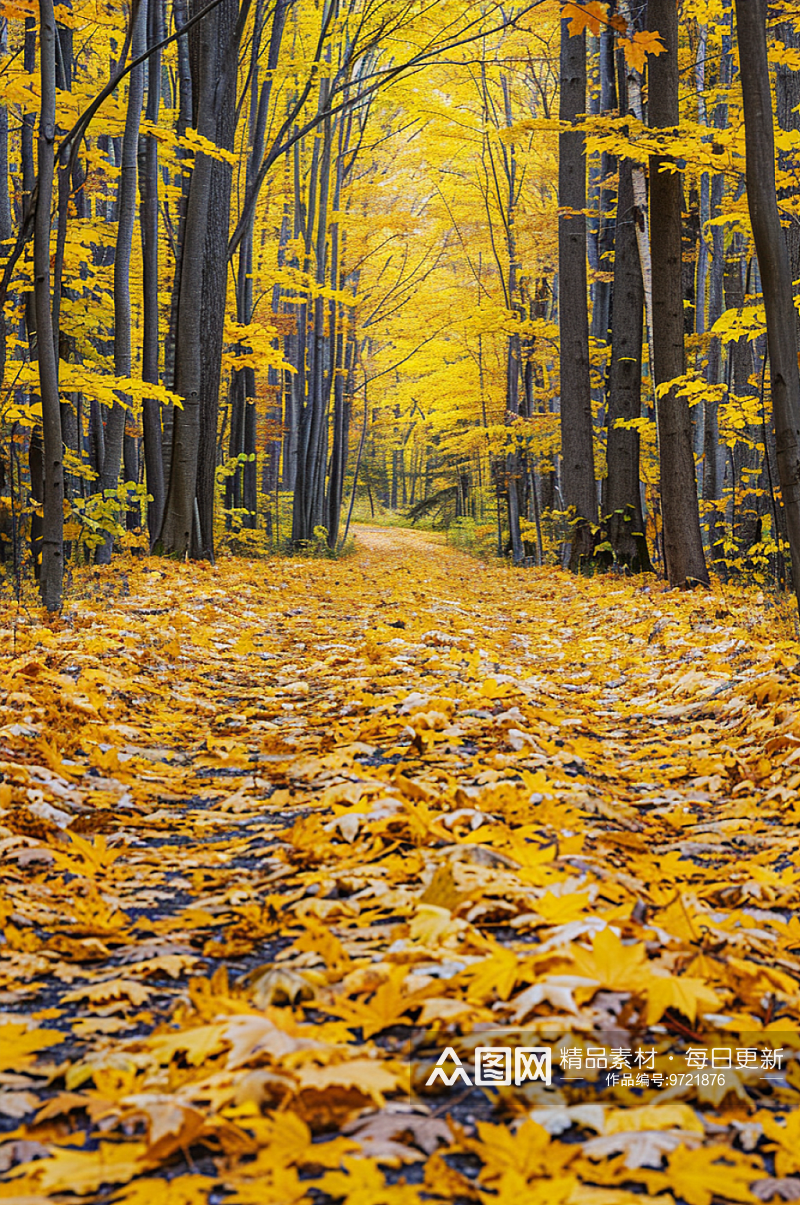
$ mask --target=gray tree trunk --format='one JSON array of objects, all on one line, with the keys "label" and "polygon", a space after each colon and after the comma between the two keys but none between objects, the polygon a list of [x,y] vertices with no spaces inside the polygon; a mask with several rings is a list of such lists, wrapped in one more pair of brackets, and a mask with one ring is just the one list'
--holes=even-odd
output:
[{"label": "gray tree trunk", "polygon": [[[152,136],[145,136],[139,143],[140,229],[141,233],[143,278],[142,380],[156,384],[159,380],[159,314],[158,291],[159,254],[158,246],[159,196],[158,143]],[[160,403],[146,397],[143,401],[143,440],[147,490],[152,499],[148,506],[148,528],[152,545],[160,529],[164,509],[165,491]],[[148,122],[158,122],[161,93],[161,51],[151,55],[147,65],[147,96],[146,115]],[[156,45],[163,37],[163,23],[162,0],[141,0],[147,9],[148,45]]]},{"label": "gray tree trunk", "polygon": [[[573,212],[559,217],[559,295],[562,487],[564,506],[575,510],[576,517],[569,566],[575,569],[591,558],[594,542],[591,526],[598,521],[594,465],[588,333],[586,246],[586,170],[584,133],[567,130],[559,135],[559,207]],[[560,120],[572,124],[586,110],[586,72],[585,33],[571,38],[568,31],[568,19],[561,19],[561,71]]]},{"label": "gray tree trunk", "polygon": [[638,419],[641,413],[641,371],[643,340],[644,294],[636,235],[636,217],[633,184],[633,165],[629,159],[622,159],[619,166],[619,186],[615,244],[613,313],[607,413],[607,457],[608,471],[606,501],[608,539],[612,546],[616,563],[636,573],[651,570],[645,537],[641,503],[640,480],[639,432],[632,428],[616,428],[615,421]]},{"label": "gray tree trunk", "polygon": [[[800,72],[784,64],[778,63],[775,67],[775,85],[776,115],[779,127],[785,131],[800,131]],[[800,218],[792,213],[788,227],[783,227],[788,249],[793,289],[796,293],[800,271]],[[781,23],[775,30],[775,36],[788,47],[795,50],[800,49],[800,35],[792,20]],[[785,170],[796,169],[796,153],[783,151],[778,154],[778,166]],[[797,190],[793,181],[791,188],[779,192],[779,198],[786,194],[793,195]],[[800,314],[795,312],[796,322],[800,331]]]},{"label": "gray tree trunk", "polygon": [[[190,182],[181,252],[175,347],[175,390],[184,401],[174,412],[170,478],[159,544],[166,553],[183,557],[200,548],[207,554],[213,547],[213,495],[216,452],[216,420],[224,318],[227,254],[218,250],[223,233],[227,244],[230,191],[230,166],[198,151]],[[197,132],[218,145],[227,146],[233,136],[235,72],[238,43],[237,0],[225,0],[191,31],[192,86]],[[195,509],[200,515],[200,532],[195,532]]]},{"label": "gray tree trunk", "polygon": [[52,334],[50,243],[55,158],[54,153],[56,106],[56,25],[52,0],[40,0],[40,68],[41,100],[38,145],[38,192],[34,230],[34,291],[35,305],[44,456],[42,548],[39,584],[42,603],[52,613],[61,608],[63,575],[63,454],[56,354]]},{"label": "gray tree trunk", "polygon": [[796,328],[789,257],[778,210],[775,177],[775,156],[772,103],[767,55],[766,30],[767,0],[736,0],[737,36],[739,51],[745,125],[747,196],[754,241],[759,263],[766,316],[771,388],[779,475],[790,546],[793,584],[800,601],[800,374],[798,370]]},{"label": "gray tree trunk", "polygon": [[[117,376],[130,377],[132,361],[130,271],[137,198],[137,164],[139,133],[144,92],[144,66],[140,65],[130,72],[126,122],[122,145],[119,185],[117,194],[118,224],[114,264],[114,371]],[[127,409],[123,399],[115,402],[106,420],[104,460],[100,476],[100,488],[105,491],[117,489],[122,461]],[[144,51],[147,7],[143,2],[135,12],[132,42],[132,59]],[[97,564],[110,563],[113,542],[109,536],[104,544],[97,548]]]},{"label": "gray tree trunk", "polygon": [[[688,403],[673,387],[657,400],[664,552],[670,585],[684,587],[708,582],[700,528],[692,434]],[[653,155],[650,160],[650,222],[653,305],[653,364],[656,387],[685,374],[683,293],[682,288],[682,228],[681,173],[671,170],[663,157]],[[667,52],[649,59],[648,124],[653,128],[668,128],[678,125],[678,22],[676,0],[648,0],[647,29],[659,31]]]}]

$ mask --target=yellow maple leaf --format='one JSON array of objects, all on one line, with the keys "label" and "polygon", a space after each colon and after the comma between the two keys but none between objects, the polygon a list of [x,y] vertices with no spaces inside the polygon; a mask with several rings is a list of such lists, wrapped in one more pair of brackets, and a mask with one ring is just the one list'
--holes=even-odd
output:
[{"label": "yellow maple leaf", "polygon": [[765,1137],[771,1140],[771,1148],[775,1153],[775,1173],[778,1177],[789,1176],[800,1170],[800,1113],[794,1111],[789,1113],[780,1121],[767,1111],[763,1111],[757,1116],[762,1125]]},{"label": "yellow maple leaf", "polygon": [[407,1018],[407,1011],[420,1002],[407,993],[403,993],[402,986],[407,977],[407,968],[393,965],[386,980],[380,984],[369,999],[338,999],[329,1003],[321,1003],[315,1006],[342,1019],[350,1026],[360,1026],[365,1039]]},{"label": "yellow maple leaf", "polygon": [[549,925],[565,924],[582,917],[589,903],[590,896],[588,892],[575,892],[570,894],[557,896],[552,891],[548,891],[543,897],[536,901],[535,908],[536,913]]},{"label": "yellow maple leaf", "polygon": [[551,1177],[540,1175],[530,1182],[514,1168],[504,1171],[495,1185],[491,1196],[482,1193],[481,1200],[494,1205],[517,1205],[524,1201],[526,1205],[572,1205],[581,1205],[581,1197],[577,1195],[585,1191],[575,1175]]},{"label": "yellow maple leaf", "polygon": [[691,1150],[682,1146],[668,1156],[670,1187],[690,1205],[710,1205],[713,1197],[724,1194],[725,1198],[740,1202],[750,1202],[756,1200],[749,1187],[752,1182],[765,1174],[761,1163],[738,1152],[727,1146],[715,1145]]},{"label": "yellow maple leaf", "polygon": [[624,945],[621,940],[608,926],[594,936],[591,953],[578,946],[571,946],[569,952],[578,974],[597,980],[605,988],[618,991],[641,991],[646,962],[646,950],[644,944]]},{"label": "yellow maple leaf", "polygon": [[127,999],[133,1005],[141,1005],[147,1000],[150,994],[150,990],[146,985],[134,980],[119,978],[114,978],[67,993],[62,998],[62,1002],[67,1003],[85,1000],[91,1004],[103,1004],[110,1001]]},{"label": "yellow maple leaf", "polygon": [[0,1070],[20,1070],[33,1064],[35,1054],[64,1040],[65,1036],[60,1031],[51,1029],[31,1029],[24,1023],[12,1023],[0,1025]]},{"label": "yellow maple leaf", "polygon": [[463,975],[468,981],[467,996],[468,1000],[475,1003],[484,1003],[492,999],[507,1000],[511,995],[520,973],[522,965],[516,953],[499,946],[489,958],[473,964]]},{"label": "yellow maple leaf", "polygon": [[101,1142],[96,1150],[88,1151],[67,1147],[53,1147],[49,1158],[19,1165],[8,1174],[13,1177],[26,1175],[40,1188],[48,1193],[68,1192],[83,1196],[95,1192],[104,1184],[125,1183],[144,1170],[145,1146],[141,1143],[115,1143]]},{"label": "yellow maple leaf", "polygon": [[200,1065],[223,1048],[225,1040],[225,1026],[221,1024],[210,1024],[193,1027],[180,1033],[156,1035],[149,1039],[148,1046],[154,1053],[159,1062],[168,1063],[178,1054],[184,1054],[189,1063],[196,1066]]},{"label": "yellow maple leaf", "polygon": [[648,54],[657,56],[666,52],[666,48],[657,32],[641,31],[636,31],[629,37],[619,39],[622,47],[628,67],[642,73]]},{"label": "yellow maple leaf", "polygon": [[505,1126],[481,1122],[477,1124],[478,1140],[469,1140],[467,1146],[482,1159],[483,1166],[478,1178],[483,1182],[491,1184],[508,1173],[515,1173],[526,1184],[535,1177],[557,1173],[580,1152],[555,1143],[549,1133],[535,1121],[528,1119],[513,1133]]},{"label": "yellow maple leaf", "polygon": [[607,23],[608,5],[597,0],[589,0],[584,4],[576,1],[562,4],[562,19],[570,19],[569,32],[571,36],[580,35],[587,28],[592,35],[597,35],[602,25]]},{"label": "yellow maple leaf", "polygon": [[124,1097],[120,1103],[128,1115],[145,1118],[148,1128],[148,1158],[159,1161],[167,1157],[176,1150],[187,1147],[195,1140],[205,1121],[204,1114],[166,1093],[142,1093]]},{"label": "yellow maple leaf", "polygon": [[344,1205],[419,1205],[419,1194],[416,1188],[405,1184],[387,1185],[377,1163],[371,1160],[346,1156],[343,1160],[345,1171],[329,1171],[314,1185],[331,1196],[343,1201]]},{"label": "yellow maple leaf", "polygon": [[660,1020],[667,1008],[675,1008],[693,1023],[700,1008],[710,1011],[720,1008],[721,999],[702,979],[685,976],[677,976],[661,972],[660,968],[653,968],[643,981],[641,989],[647,997],[647,1024],[651,1025]]},{"label": "yellow maple leaf", "polygon": [[334,1086],[354,1087],[382,1107],[384,1103],[384,1093],[392,1091],[401,1080],[401,1075],[386,1063],[376,1059],[358,1058],[342,1063],[320,1067],[310,1064],[305,1064],[297,1069],[296,1076],[302,1088],[310,1088],[323,1092]]},{"label": "yellow maple leaf", "polygon": [[646,1105],[636,1108],[612,1110],[608,1112],[604,1120],[603,1133],[609,1135],[629,1131],[653,1131],[674,1129],[704,1133],[702,1121],[688,1105],[677,1102],[667,1102],[663,1104]]},{"label": "yellow maple leaf", "polygon": [[230,1185],[235,1195],[224,1198],[233,1205],[299,1205],[310,1202],[307,1195],[308,1181],[299,1179],[296,1168],[279,1165],[266,1168],[252,1181],[226,1179],[226,1188]]},{"label": "yellow maple leaf", "polygon": [[441,941],[445,936],[456,932],[463,923],[453,920],[449,909],[432,904],[425,904],[419,903],[409,928],[409,934],[411,941],[418,942],[423,946],[430,947]]},{"label": "yellow maple leaf", "polygon": [[198,1174],[188,1173],[167,1180],[162,1177],[146,1177],[138,1179],[115,1193],[111,1199],[115,1205],[207,1205],[209,1192],[218,1183],[209,1177]]}]

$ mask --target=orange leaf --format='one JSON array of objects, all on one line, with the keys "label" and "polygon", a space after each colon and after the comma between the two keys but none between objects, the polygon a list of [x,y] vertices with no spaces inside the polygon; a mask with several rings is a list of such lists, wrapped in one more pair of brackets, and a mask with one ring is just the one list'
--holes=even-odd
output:
[{"label": "orange leaf", "polygon": [[570,36],[579,36],[586,28],[594,35],[598,34],[601,26],[607,24],[607,5],[599,0],[590,0],[585,4],[574,2],[567,3],[562,6],[562,17],[570,19],[569,30]]},{"label": "orange leaf", "polygon": [[666,52],[666,48],[661,41],[660,36],[657,32],[642,31],[634,33],[631,39],[624,39],[621,44],[624,52],[627,66],[642,73],[647,54],[658,55]]}]

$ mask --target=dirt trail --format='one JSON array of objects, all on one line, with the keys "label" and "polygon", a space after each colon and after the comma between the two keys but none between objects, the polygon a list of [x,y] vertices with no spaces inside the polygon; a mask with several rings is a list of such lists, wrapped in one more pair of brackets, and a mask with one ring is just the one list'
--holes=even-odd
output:
[{"label": "dirt trail", "polygon": [[[186,1183],[185,1201],[300,1201],[311,1186],[347,1198],[348,1150],[378,1177],[364,1199],[408,1205],[417,1195],[391,1196],[375,1160],[408,1162],[404,1175],[444,1201],[494,1183],[489,1145],[472,1122],[598,1100],[596,1082],[502,1090],[494,1105],[477,1089],[451,1105],[467,1129],[416,1129],[391,1104],[407,1087],[409,1043],[441,1048],[500,1023],[585,1043],[610,1030],[620,1046],[704,1042],[723,1025],[734,1046],[797,1029],[800,999],[797,850],[800,651],[768,602],[733,592],[670,594],[655,585],[484,565],[419,532],[358,527],[356,556],[343,561],[222,562],[216,569],[148,562],[124,574],[95,571],[80,580],[60,624],[4,615],[9,654],[0,667],[1,783],[0,1106],[12,1199],[106,1199],[155,1202],[166,1173]],[[751,1083],[742,1069],[724,1089],[690,1084],[670,1127],[688,1132],[685,1156],[698,1145],[693,1110],[714,1114],[710,1142],[727,1143],[752,1181],[767,1173],[739,1149],[736,1126],[755,1100],[772,1109],[796,1098],[792,1084]],[[629,1163],[614,1172],[608,1156],[568,1172],[588,1186],[637,1180]],[[549,1176],[581,1153],[581,1143],[542,1134]],[[647,1093],[620,1085],[601,1099],[614,1107],[643,1103]],[[307,1144],[351,1126],[343,1146]],[[454,1156],[447,1167],[427,1158],[438,1142]],[[552,1135],[580,1123],[564,1112]],[[648,1192],[666,1186],[651,1170]]]}]

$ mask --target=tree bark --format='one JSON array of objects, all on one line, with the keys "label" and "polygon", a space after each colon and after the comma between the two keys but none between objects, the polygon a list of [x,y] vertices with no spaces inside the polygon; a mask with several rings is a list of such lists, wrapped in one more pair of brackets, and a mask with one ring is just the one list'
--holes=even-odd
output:
[{"label": "tree bark", "polygon": [[[232,373],[230,392],[231,426],[229,453],[232,458],[245,454],[249,459],[237,465],[227,484],[225,504],[228,509],[244,507],[243,527],[255,529],[257,525],[257,467],[256,376],[251,366]],[[264,27],[264,2],[260,0],[257,4],[251,54],[249,149],[246,170],[246,189],[249,188],[262,157],[274,73],[278,63],[288,5],[287,0],[277,0],[274,11],[264,81],[259,81],[259,58]],[[255,218],[254,212],[239,246],[236,286],[237,320],[245,325],[251,322],[253,314],[253,241]]]},{"label": "tree bark", "polygon": [[[9,186],[8,136],[9,132],[7,106],[2,104],[0,110],[0,243],[10,240],[13,236]],[[0,55],[6,56],[7,51],[7,22],[6,18],[0,18]]]},{"label": "tree bark", "polygon": [[[785,131],[800,131],[800,72],[785,64],[779,63],[775,67],[775,85],[776,115],[779,127]],[[788,250],[793,290],[795,293],[800,273],[800,218],[793,212],[788,226],[784,230]],[[774,34],[788,48],[794,50],[800,49],[800,33],[795,27],[794,21],[789,20],[777,26]],[[796,151],[778,153],[778,168],[795,174],[797,165]],[[796,194],[796,185],[793,178],[790,186],[778,191],[779,199]],[[796,324],[800,333],[800,315],[795,311]]]},{"label": "tree bark", "polygon": [[[182,255],[190,179],[190,174],[182,171],[173,179],[174,186],[180,191],[174,213],[177,217],[177,228],[173,230],[174,268],[169,322],[164,351],[164,378],[171,390],[175,389],[175,350]],[[193,104],[191,73],[189,59],[188,34],[180,34],[176,40],[177,62],[177,97],[173,96],[173,108],[177,102],[178,114],[176,132],[181,138],[192,124]],[[162,451],[165,497],[171,474],[171,464],[174,420],[174,404],[165,405],[162,415]],[[186,26],[188,17],[186,0],[173,0],[173,17],[177,32]],[[178,150],[178,159],[187,158],[190,152],[182,148]]]},{"label": "tree bark", "polygon": [[[230,167],[198,151],[190,183],[181,251],[175,349],[175,391],[184,401],[174,414],[170,478],[159,544],[167,554],[184,557],[201,546],[207,556],[213,545],[213,487],[216,450],[216,421],[224,316],[227,255],[218,251],[219,237],[227,237],[230,195]],[[236,0],[226,0],[193,30],[189,48],[193,71],[192,90],[198,134],[223,147],[230,141],[234,115],[238,20]],[[200,518],[200,531],[194,537],[196,508]],[[202,440],[202,480],[198,481]],[[210,211],[214,196],[215,212]]]},{"label": "tree bark", "polygon": [[[594,542],[591,526],[598,521],[594,465],[588,332],[586,245],[586,183],[585,138],[583,132],[567,130],[559,135],[559,296],[562,472],[563,505],[574,510],[576,519],[570,557],[570,567],[576,569],[591,558]],[[586,74],[585,33],[572,37],[568,33],[568,19],[561,19],[561,73],[560,120],[572,124],[586,109]]]},{"label": "tree bark", "polygon": [[55,612],[61,608],[63,575],[63,454],[56,354],[52,334],[50,246],[51,222],[55,160],[54,152],[56,107],[56,25],[52,0],[40,0],[40,68],[41,100],[38,143],[38,192],[34,229],[34,287],[44,456],[42,554],[39,583],[42,602],[48,611]]},{"label": "tree bark", "polygon": [[[154,136],[148,135],[139,141],[140,226],[141,233],[143,278],[142,341],[142,380],[156,384],[159,380],[159,325],[158,282],[159,264],[158,238],[159,199],[158,173],[158,145]],[[143,401],[143,440],[147,490],[152,499],[148,506],[148,526],[151,545],[157,537],[163,516],[165,492],[160,403],[146,397]],[[155,52],[148,61],[146,118],[151,124],[158,121],[161,92],[161,52]],[[156,45],[163,37],[162,0],[141,0],[147,7],[148,45]]]},{"label": "tree bark", "polygon": [[[706,519],[710,558],[717,572],[724,575],[725,571],[723,548],[724,532],[721,501],[723,494],[724,466],[724,451],[719,444],[718,399],[710,399],[704,403],[704,432],[702,496],[705,502],[718,504],[707,508]],[[711,228],[711,252],[708,279],[707,325],[710,330],[723,313],[724,303],[725,235],[722,227],[716,225]],[[719,337],[713,335],[709,341],[707,379],[711,385],[721,384],[723,378],[722,344]],[[732,35],[728,32],[722,35],[722,50],[717,82],[720,88],[730,86],[732,70]],[[709,201],[711,219],[719,216],[724,195],[725,179],[720,172],[711,177]],[[728,105],[722,100],[714,107],[713,122],[714,128],[725,128],[728,124]]]},{"label": "tree bark", "polygon": [[[679,396],[675,385],[659,395],[657,404],[664,548],[669,584],[683,588],[708,581],[701,536],[690,415],[686,398]],[[653,304],[653,369],[657,389],[685,374],[684,327],[682,281],[682,227],[681,176],[667,158],[655,155],[650,158],[650,222]],[[676,0],[648,0],[647,28],[660,34],[667,52],[649,59],[649,125],[653,128],[668,128],[678,125],[678,25]]]},{"label": "tree bark", "polygon": [[[617,158],[603,151],[600,162],[599,177],[598,234],[597,238],[598,268],[601,273],[609,273],[612,269],[612,259],[615,242],[614,190],[610,183],[617,171]],[[600,30],[598,62],[600,90],[599,109],[601,114],[613,115],[618,108],[614,50],[616,39],[615,30],[608,25]],[[605,343],[609,341],[612,318],[612,282],[608,280],[596,280],[593,290],[592,333],[593,337]],[[613,16],[617,0],[612,0],[609,6],[609,15]]]},{"label": "tree bark", "polygon": [[628,159],[622,159],[619,168],[619,186],[615,244],[612,327],[607,419],[607,457],[608,471],[606,501],[608,539],[613,549],[615,563],[637,573],[651,570],[644,530],[640,489],[640,433],[634,428],[616,427],[616,421],[638,419],[641,414],[641,371],[643,340],[644,292],[637,245],[636,226],[637,218],[633,185],[633,163]]},{"label": "tree bark", "polygon": [[[220,382],[227,286],[228,243],[230,219],[232,166],[215,158],[212,162],[208,217],[205,242],[201,307],[201,330],[200,421],[196,487],[196,522],[192,544],[192,556],[214,561],[214,520],[216,492],[217,442]],[[238,45],[237,30],[238,0],[225,0],[217,11],[218,63],[214,102],[215,118],[213,141],[223,149],[233,151],[236,120],[236,62]],[[255,417],[254,402],[250,407],[251,422]]]},{"label": "tree bark", "polygon": [[798,370],[796,328],[792,296],[792,279],[786,242],[781,226],[776,193],[773,115],[766,42],[767,0],[735,0],[745,127],[747,196],[749,211],[762,283],[766,320],[778,470],[787,524],[794,588],[800,603],[800,374]]},{"label": "tree bark", "polygon": [[[130,72],[126,121],[122,145],[119,185],[117,194],[118,224],[114,263],[114,370],[116,376],[130,377],[132,361],[130,267],[136,213],[138,140],[144,92],[144,66],[140,65]],[[127,410],[126,402],[121,399],[115,402],[106,420],[105,435],[105,453],[100,479],[100,488],[104,491],[117,489],[122,462]],[[132,57],[136,58],[144,50],[147,3],[141,3],[133,15]],[[97,564],[109,564],[114,540],[109,536],[96,551]]]}]

